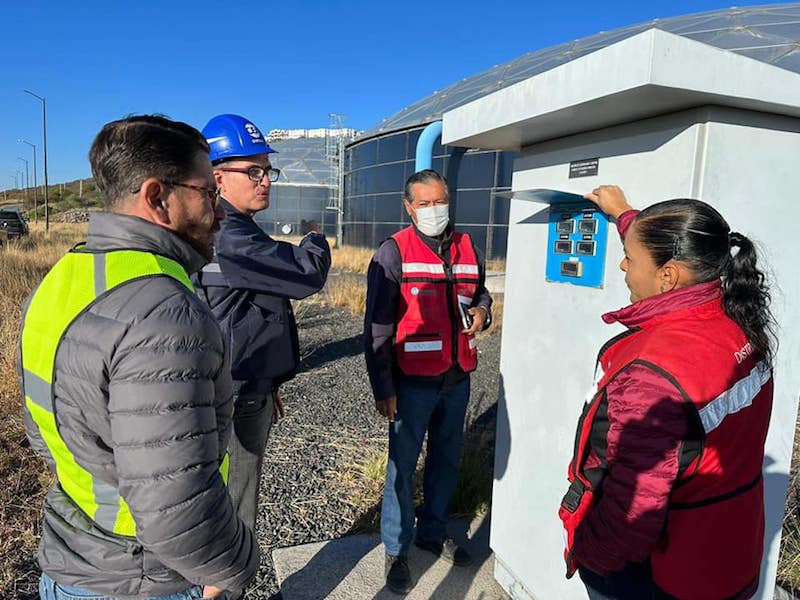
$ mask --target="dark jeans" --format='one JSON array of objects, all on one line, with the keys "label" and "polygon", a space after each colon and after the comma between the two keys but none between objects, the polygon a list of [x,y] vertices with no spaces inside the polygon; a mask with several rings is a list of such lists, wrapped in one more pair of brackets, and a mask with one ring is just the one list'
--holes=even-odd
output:
[{"label": "dark jeans", "polygon": [[[116,600],[115,597],[100,594],[80,588],[58,584],[53,580],[46,573],[42,573],[39,585],[40,600]],[[186,590],[172,594],[152,598],[151,600],[194,600],[202,598],[202,588],[199,586],[195,586]],[[216,600],[224,600],[224,595]]]},{"label": "dark jeans", "polygon": [[229,457],[229,468],[228,489],[239,518],[254,532],[258,506],[259,490],[265,449],[273,420],[274,403],[272,393],[255,395],[251,394],[234,396],[233,431],[228,445]]},{"label": "dark jeans", "polygon": [[389,426],[389,453],[381,515],[381,535],[387,553],[394,556],[407,554],[413,534],[415,514],[414,501],[414,475],[426,430],[428,436],[423,485],[424,501],[419,517],[417,537],[428,542],[444,539],[449,512],[449,506],[458,480],[465,414],[470,394],[470,381],[468,377],[455,385],[441,391],[438,383],[423,383],[400,379],[397,383],[397,420]]},{"label": "dark jeans", "polygon": [[589,600],[657,600],[668,597],[658,593],[653,580],[649,561],[642,563],[628,563],[623,570],[606,575],[600,575],[584,567],[579,567],[579,575],[587,589]]}]

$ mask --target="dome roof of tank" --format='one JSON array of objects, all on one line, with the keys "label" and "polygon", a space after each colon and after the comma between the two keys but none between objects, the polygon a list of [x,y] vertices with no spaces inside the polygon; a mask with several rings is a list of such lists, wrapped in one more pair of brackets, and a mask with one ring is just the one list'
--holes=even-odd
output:
[{"label": "dome roof of tank", "polygon": [[596,34],[574,41],[535,51],[462,80],[438,91],[385,119],[362,135],[358,141],[390,132],[425,124],[440,119],[444,113],[466,103],[561,65],[652,28],[656,28],[737,53],[793,71],[800,72],[800,2],[746,7],[739,7],[655,20]]}]

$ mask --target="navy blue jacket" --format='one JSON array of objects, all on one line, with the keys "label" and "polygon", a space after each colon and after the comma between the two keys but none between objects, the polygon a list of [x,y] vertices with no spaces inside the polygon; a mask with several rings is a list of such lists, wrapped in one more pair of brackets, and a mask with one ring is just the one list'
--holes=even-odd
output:
[{"label": "navy blue jacket", "polygon": [[[439,383],[443,389],[453,385],[469,376],[456,364],[445,374],[435,377],[412,377],[404,374],[397,368],[393,345],[399,304],[402,259],[396,241],[388,237],[377,250],[369,266],[367,278],[368,284],[364,330],[365,359],[375,401],[382,401],[396,394],[395,381],[399,378],[414,379]],[[479,265],[479,282],[472,306],[481,306],[487,310],[487,320],[483,328],[488,328],[491,319],[492,299],[485,287],[485,262],[483,254],[472,244]],[[414,227],[421,240],[445,262],[449,262],[452,233],[451,227],[439,238],[429,237]]]},{"label": "navy blue jacket", "polygon": [[195,277],[198,294],[207,302],[219,321],[230,349],[231,370],[236,393],[267,393],[293,377],[299,363],[299,348],[297,330],[290,299],[301,299],[318,292],[324,287],[331,262],[330,248],[323,234],[310,233],[296,246],[287,242],[274,240],[261,229],[250,216],[240,212],[225,200],[220,199],[226,216],[216,237],[214,260]]}]

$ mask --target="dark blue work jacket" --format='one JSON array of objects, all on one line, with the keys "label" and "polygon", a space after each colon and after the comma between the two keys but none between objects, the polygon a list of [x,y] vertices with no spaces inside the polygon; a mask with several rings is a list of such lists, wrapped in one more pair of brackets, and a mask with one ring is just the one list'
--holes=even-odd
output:
[{"label": "dark blue work jacket", "polygon": [[330,248],[324,236],[316,233],[309,234],[296,246],[287,242],[274,240],[261,229],[250,216],[236,210],[229,202],[221,200],[226,216],[216,237],[214,260],[194,277],[198,295],[207,302],[219,321],[229,346],[232,376],[238,393],[267,393],[293,377],[299,363],[299,349],[296,325],[290,299],[301,299],[318,292],[324,287],[331,262]]}]

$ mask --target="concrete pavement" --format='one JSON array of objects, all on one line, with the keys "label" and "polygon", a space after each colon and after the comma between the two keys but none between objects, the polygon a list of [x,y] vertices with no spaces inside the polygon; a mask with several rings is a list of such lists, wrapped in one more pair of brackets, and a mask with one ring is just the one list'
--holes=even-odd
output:
[{"label": "concrete pavement", "polygon": [[[399,597],[384,587],[384,549],[377,534],[350,536],[334,540],[274,550],[272,556],[284,600],[395,600]],[[471,552],[475,562],[469,567],[457,567],[413,546],[409,555],[409,567],[417,582],[415,588],[405,597],[409,600],[504,600],[509,598],[493,579],[494,559],[488,546],[489,534],[489,516],[475,520],[469,528],[466,521],[452,522],[448,533]]]}]

